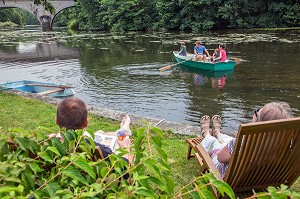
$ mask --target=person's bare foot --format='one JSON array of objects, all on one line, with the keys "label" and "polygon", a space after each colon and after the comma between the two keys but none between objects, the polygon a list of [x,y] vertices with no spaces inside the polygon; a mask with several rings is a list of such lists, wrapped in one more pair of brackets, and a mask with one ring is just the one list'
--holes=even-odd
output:
[{"label": "person's bare foot", "polygon": [[131,136],[132,134],[132,133],[129,126],[130,126],[130,118],[127,113],[126,116],[125,114],[120,125],[120,128],[123,129],[124,129],[125,133],[127,136]]}]

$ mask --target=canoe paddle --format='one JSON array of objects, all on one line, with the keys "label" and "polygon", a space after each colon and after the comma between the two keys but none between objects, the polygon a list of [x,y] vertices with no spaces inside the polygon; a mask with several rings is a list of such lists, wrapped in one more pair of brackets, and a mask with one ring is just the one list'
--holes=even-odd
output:
[{"label": "canoe paddle", "polygon": [[242,60],[243,62],[242,58],[232,57],[234,58],[228,58],[235,61],[236,61],[237,65],[238,63],[239,65]]},{"label": "canoe paddle", "polygon": [[175,66],[182,63],[189,61],[190,61],[194,58],[192,58],[181,62],[179,62],[175,64],[169,65],[158,69],[162,72],[166,70],[171,69],[171,67]]},{"label": "canoe paddle", "polygon": [[75,87],[60,85],[53,85],[39,84],[25,84],[25,86],[35,86],[46,87],[61,88],[73,88]]}]

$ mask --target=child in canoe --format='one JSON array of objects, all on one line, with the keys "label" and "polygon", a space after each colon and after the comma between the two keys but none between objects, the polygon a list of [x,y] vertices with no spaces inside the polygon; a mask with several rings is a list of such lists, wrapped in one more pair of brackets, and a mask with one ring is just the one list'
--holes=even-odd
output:
[{"label": "child in canoe", "polygon": [[211,58],[211,62],[216,62],[216,57],[217,59],[220,55],[220,49],[218,48],[217,47],[214,51],[214,52]]},{"label": "child in canoe", "polygon": [[187,52],[185,42],[181,42],[180,50],[179,55],[183,56],[187,56]]}]

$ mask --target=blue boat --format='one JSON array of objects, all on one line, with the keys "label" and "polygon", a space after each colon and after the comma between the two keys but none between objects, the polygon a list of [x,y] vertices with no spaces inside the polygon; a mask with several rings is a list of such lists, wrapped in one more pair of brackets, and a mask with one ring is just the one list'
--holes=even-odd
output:
[{"label": "blue boat", "polygon": [[177,52],[173,52],[173,55],[177,63],[181,64],[186,66],[195,68],[200,69],[212,71],[219,71],[230,70],[234,69],[234,67],[237,61],[227,60],[224,62],[217,62],[205,61],[207,62],[200,61],[196,61],[194,60],[195,56],[194,54],[189,54],[186,56],[182,56]]},{"label": "blue boat", "polygon": [[25,80],[19,80],[21,81],[16,81],[10,82],[0,83],[0,91],[3,90],[7,90],[14,89],[20,91],[32,93],[35,93],[39,95],[46,95],[50,97],[60,98],[64,98],[69,97],[74,95],[75,93],[71,86],[65,86],[52,83],[48,83],[35,81]]}]

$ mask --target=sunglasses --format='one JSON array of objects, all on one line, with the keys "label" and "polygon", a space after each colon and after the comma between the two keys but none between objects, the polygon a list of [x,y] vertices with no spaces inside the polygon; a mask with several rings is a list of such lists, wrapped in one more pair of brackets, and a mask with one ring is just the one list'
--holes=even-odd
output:
[{"label": "sunglasses", "polygon": [[255,110],[254,113],[256,117],[257,119],[258,117],[258,112],[259,112],[261,108],[259,108]]}]

